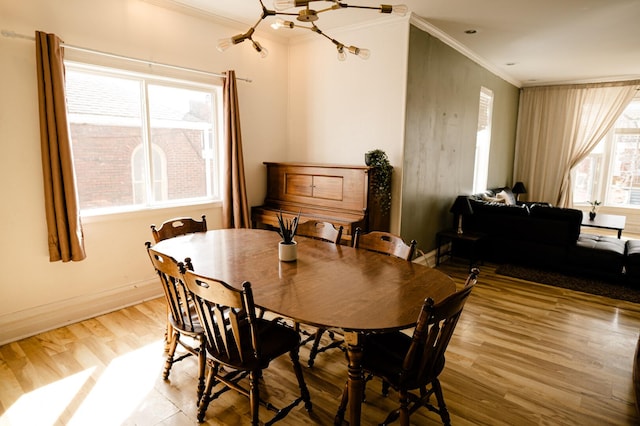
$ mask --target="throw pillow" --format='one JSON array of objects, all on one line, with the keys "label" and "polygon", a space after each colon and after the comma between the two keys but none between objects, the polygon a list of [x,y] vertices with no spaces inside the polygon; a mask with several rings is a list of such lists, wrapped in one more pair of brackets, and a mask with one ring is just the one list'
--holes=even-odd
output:
[{"label": "throw pillow", "polygon": [[486,202],[495,203],[504,203],[505,201],[505,200],[498,197],[492,197],[485,194],[482,195],[482,200]]},{"label": "throw pillow", "polygon": [[496,194],[496,197],[506,204],[509,205],[515,205],[516,203],[515,197],[514,197],[512,193],[509,193],[504,190],[503,190]]}]

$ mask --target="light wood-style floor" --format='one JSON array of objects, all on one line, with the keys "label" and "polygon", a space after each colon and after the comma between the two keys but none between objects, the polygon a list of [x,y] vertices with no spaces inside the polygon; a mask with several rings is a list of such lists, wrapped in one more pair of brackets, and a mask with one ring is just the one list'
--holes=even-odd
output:
[{"label": "light wood-style floor", "polygon": [[[640,330],[640,305],[526,282],[496,275],[494,265],[483,265],[479,282],[468,302],[448,351],[447,362],[441,380],[454,425],[627,425],[640,424],[634,403],[632,364]],[[169,382],[161,380],[165,310],[163,300],[157,299],[0,347],[0,425],[196,425],[195,388],[195,361],[190,359],[174,365]],[[280,424],[285,425],[331,425],[346,374],[344,355],[335,350],[319,356],[313,369],[304,368],[314,407],[311,415],[299,406]],[[210,405],[205,424],[248,424],[247,400],[231,390]],[[264,374],[265,393],[272,402],[289,398],[297,389],[287,356],[275,362]],[[377,380],[367,386],[367,401],[363,407],[363,424],[377,424],[395,403],[395,394],[382,398]],[[466,276],[466,262],[448,261],[439,268],[452,275],[460,286]],[[439,424],[439,417],[425,410],[411,417],[413,425]],[[306,363],[309,348],[301,348],[301,360]],[[266,419],[272,414],[264,409],[260,415]]]}]

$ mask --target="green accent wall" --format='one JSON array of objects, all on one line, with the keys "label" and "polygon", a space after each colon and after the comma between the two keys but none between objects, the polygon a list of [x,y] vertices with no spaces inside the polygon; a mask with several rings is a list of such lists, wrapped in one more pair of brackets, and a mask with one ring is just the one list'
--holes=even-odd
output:
[{"label": "green accent wall", "polygon": [[453,216],[449,210],[457,194],[472,194],[476,139],[481,85],[491,89],[494,95],[488,188],[512,185],[513,168],[519,89],[489,71],[433,36],[411,25],[410,34],[407,85],[407,95],[401,217],[401,235],[407,240],[416,239],[419,247],[426,252],[435,249],[435,234],[440,230],[453,226]]}]

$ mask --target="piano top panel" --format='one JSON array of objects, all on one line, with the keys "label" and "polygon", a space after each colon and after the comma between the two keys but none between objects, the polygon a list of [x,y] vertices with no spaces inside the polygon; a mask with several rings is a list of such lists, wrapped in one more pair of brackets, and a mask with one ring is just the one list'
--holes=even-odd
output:
[{"label": "piano top panel", "polygon": [[324,169],[360,169],[366,171],[370,170],[371,167],[364,165],[352,165],[330,164],[319,163],[301,162],[264,162],[262,163],[268,167],[280,167],[284,166],[297,167],[306,167]]},{"label": "piano top panel", "polygon": [[344,211],[362,214],[367,209],[368,185],[368,178],[369,166],[325,165],[306,163],[274,163],[266,162],[267,170],[267,196],[265,200],[265,205],[292,204],[298,204],[302,206],[311,206],[315,208]]}]

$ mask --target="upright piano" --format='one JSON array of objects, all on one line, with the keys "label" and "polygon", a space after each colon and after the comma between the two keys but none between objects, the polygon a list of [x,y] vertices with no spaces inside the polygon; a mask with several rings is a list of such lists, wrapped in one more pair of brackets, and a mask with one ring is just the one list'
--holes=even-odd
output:
[{"label": "upright piano", "polygon": [[292,218],[300,214],[300,224],[309,220],[318,220],[333,223],[336,227],[343,226],[344,239],[349,241],[358,226],[366,232],[374,230],[389,231],[389,212],[382,209],[371,188],[375,180],[375,169],[367,166],[360,166],[302,163],[280,162],[265,162],[267,177],[267,194],[263,205],[251,207],[252,227],[278,227],[276,213],[281,212],[285,218]]}]

